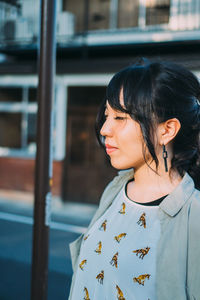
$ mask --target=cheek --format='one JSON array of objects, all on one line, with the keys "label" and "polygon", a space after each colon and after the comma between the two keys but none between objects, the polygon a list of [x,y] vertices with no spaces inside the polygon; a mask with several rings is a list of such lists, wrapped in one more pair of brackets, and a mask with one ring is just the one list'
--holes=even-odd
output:
[{"label": "cheek", "polygon": [[136,150],[136,149],[139,150],[139,148],[142,152],[142,146],[144,143],[142,133],[141,135],[141,130],[136,126],[135,126],[131,125],[133,126],[128,126],[123,128],[123,129],[120,133],[120,139],[122,147],[124,144],[124,149],[127,150],[131,149]]}]

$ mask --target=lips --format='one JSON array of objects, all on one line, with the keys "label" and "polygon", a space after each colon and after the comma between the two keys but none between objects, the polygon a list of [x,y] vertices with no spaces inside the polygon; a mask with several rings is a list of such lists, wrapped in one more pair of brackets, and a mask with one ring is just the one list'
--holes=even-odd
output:
[{"label": "lips", "polygon": [[107,154],[110,154],[118,149],[118,148],[108,144],[105,144]]}]

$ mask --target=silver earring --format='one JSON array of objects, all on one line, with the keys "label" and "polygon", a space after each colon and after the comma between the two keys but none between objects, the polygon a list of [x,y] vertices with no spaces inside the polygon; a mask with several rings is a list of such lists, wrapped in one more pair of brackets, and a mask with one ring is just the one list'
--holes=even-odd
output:
[{"label": "silver earring", "polygon": [[165,171],[168,172],[167,159],[168,156],[167,151],[164,144],[163,145],[163,156],[165,167]]}]

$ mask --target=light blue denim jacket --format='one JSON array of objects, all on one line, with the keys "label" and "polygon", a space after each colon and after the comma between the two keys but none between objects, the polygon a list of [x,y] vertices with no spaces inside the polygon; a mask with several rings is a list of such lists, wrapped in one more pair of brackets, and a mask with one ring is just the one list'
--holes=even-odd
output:
[{"label": "light blue denim jacket", "polygon": [[[156,286],[157,300],[200,300],[200,192],[194,186],[194,182],[190,175],[186,172],[178,186],[163,200],[159,206],[159,216],[161,224],[161,235],[158,243],[157,262],[157,281]],[[134,176],[133,170],[121,171],[106,188],[100,200],[99,206],[88,228],[87,232],[98,218],[102,216],[106,210],[111,204],[118,193],[126,182]],[[76,271],[78,267],[78,260],[83,234],[79,238],[70,244],[70,249],[73,269],[74,273],[73,275],[70,293],[68,300],[71,300],[76,275]]]}]

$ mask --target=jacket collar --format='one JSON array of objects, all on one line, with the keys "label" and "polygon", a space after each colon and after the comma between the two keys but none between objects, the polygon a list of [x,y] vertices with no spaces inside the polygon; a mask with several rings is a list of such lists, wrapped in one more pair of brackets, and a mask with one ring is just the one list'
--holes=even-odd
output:
[{"label": "jacket collar", "polygon": [[[179,212],[195,190],[194,183],[194,182],[191,176],[186,172],[180,182],[170,194],[163,200],[159,206],[160,209],[167,214],[172,217],[173,217]],[[115,190],[117,185],[119,189],[126,182],[130,179],[134,177],[134,169],[128,169],[130,170],[125,170],[119,171],[119,176],[116,177],[116,181],[114,185]],[[106,204],[108,207],[110,204],[108,201]]]},{"label": "jacket collar", "polygon": [[162,210],[167,214],[172,217],[174,217],[182,208],[186,202],[190,197],[194,191],[194,182],[191,176],[186,172],[181,181],[180,182],[170,194],[163,200],[159,206],[161,210]]},{"label": "jacket collar", "polygon": [[[190,197],[194,191],[195,187],[194,186],[194,182],[191,176],[186,172],[185,173],[185,174],[180,182],[170,194],[163,200],[159,206],[160,209],[170,216],[173,217],[180,211],[186,202]],[[134,169],[128,169],[130,170],[121,171],[120,170],[119,175],[123,176],[125,180],[123,181],[126,181],[134,177]]]}]

